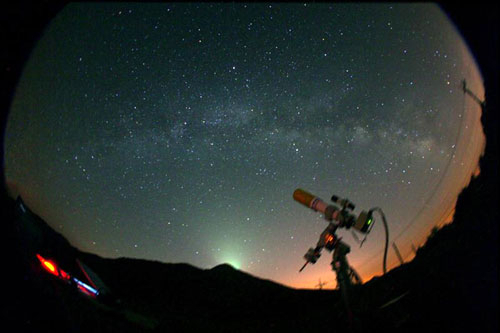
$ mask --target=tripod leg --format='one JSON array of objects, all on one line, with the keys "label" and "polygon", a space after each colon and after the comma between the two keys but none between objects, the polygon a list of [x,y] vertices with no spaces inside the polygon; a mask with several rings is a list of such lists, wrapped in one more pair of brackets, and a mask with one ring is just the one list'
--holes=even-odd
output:
[{"label": "tripod leg", "polygon": [[333,255],[333,259],[331,264],[333,269],[336,273],[337,281],[343,299],[347,314],[348,318],[348,323],[351,331],[353,327],[353,315],[350,306],[348,295],[348,291],[351,285],[348,272],[349,268],[346,257],[346,254],[350,252],[350,247],[343,243],[339,241],[336,246]]}]

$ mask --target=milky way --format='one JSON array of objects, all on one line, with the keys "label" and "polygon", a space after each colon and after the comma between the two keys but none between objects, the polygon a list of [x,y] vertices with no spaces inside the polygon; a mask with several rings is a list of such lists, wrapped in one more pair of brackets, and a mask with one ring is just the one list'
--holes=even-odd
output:
[{"label": "milky way", "polygon": [[[433,225],[446,223],[458,194],[476,168],[484,142],[477,103],[464,95],[460,85],[463,78],[478,96],[485,96],[480,73],[463,40],[438,6],[427,4],[135,4],[71,4],[64,8],[48,27],[33,51],[17,89],[6,132],[6,180],[22,194],[28,204],[77,247],[107,257],[135,257],[171,262],[186,262],[205,269],[226,262],[249,273],[295,287],[314,287],[318,278],[333,281],[328,255],[299,275],[303,255],[326,225],[322,217],[293,201],[292,192],[299,186],[327,200],[334,194],[350,198],[361,210],[380,205],[388,217],[391,235],[405,258],[411,258],[411,245],[420,246]],[[349,232],[339,232],[352,248],[349,260],[365,279],[380,272],[384,233],[380,223],[361,248]],[[391,251],[389,258],[391,268],[398,261]]]}]

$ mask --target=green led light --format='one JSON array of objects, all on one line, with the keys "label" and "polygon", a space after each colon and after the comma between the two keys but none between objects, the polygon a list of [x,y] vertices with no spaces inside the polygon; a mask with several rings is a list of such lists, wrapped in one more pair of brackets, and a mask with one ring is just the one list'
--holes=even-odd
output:
[{"label": "green led light", "polygon": [[367,221],[367,225],[370,225],[372,223],[372,219],[370,219]]}]

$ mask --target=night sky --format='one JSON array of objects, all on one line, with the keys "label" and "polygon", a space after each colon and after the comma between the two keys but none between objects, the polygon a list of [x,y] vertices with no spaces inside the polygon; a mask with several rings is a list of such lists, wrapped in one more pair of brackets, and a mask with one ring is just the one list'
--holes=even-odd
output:
[{"label": "night sky", "polygon": [[[291,196],[299,186],[328,201],[332,194],[350,198],[357,206],[355,213],[380,205],[388,219],[391,243],[395,240],[404,258],[412,259],[412,246],[422,245],[433,226],[449,222],[458,193],[475,171],[484,145],[479,106],[462,92],[461,81],[466,77],[469,88],[483,99],[484,89],[479,71],[460,35],[438,6],[430,4],[207,4],[71,3],[52,21],[34,49],[18,85],[6,129],[5,146],[6,182],[23,196],[27,204],[76,247],[106,257],[135,257],[176,263],[185,262],[206,269],[225,262],[254,275],[294,287],[314,288],[320,278],[330,282],[325,287],[335,287],[335,275],[330,269],[331,254],[325,251],[317,264],[299,273],[305,251],[314,245],[326,224],[320,215],[296,203]],[[383,225],[378,221],[361,249],[349,230],[338,232],[351,247],[348,259],[365,280],[382,271]],[[390,247],[389,269],[399,262]]]}]

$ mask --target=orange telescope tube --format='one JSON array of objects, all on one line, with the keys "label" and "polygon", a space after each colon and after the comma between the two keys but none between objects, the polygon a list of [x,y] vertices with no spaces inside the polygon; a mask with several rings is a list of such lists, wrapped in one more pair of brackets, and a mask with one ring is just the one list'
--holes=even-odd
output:
[{"label": "orange telescope tube", "polygon": [[294,200],[295,200],[310,208],[311,208],[311,204],[316,197],[308,192],[303,190],[299,188],[294,191],[293,196]]},{"label": "orange telescope tube", "polygon": [[293,195],[293,199],[307,207],[319,212],[323,213],[327,220],[337,219],[339,211],[338,209],[331,205],[329,205],[319,198],[306,191],[299,188],[294,191]]}]

